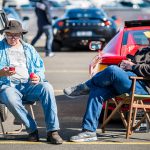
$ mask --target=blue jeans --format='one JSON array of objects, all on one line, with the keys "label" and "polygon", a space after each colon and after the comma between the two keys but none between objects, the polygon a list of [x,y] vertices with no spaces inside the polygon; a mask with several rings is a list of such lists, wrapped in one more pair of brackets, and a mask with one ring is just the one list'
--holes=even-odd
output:
[{"label": "blue jeans", "polygon": [[12,84],[12,86],[2,85],[0,88],[0,102],[5,104],[13,115],[17,118],[18,118],[22,121],[26,128],[28,133],[30,133],[36,130],[37,128],[36,122],[35,122],[25,108],[22,103],[24,101],[32,101],[30,102],[40,101],[41,104],[44,112],[45,117],[45,121],[47,130],[47,132],[50,131],[58,130],[59,128],[59,123],[57,113],[57,108],[54,94],[53,87],[47,82],[42,82],[38,84],[32,84],[28,82],[29,83],[20,83]]},{"label": "blue jeans", "polygon": [[[98,73],[85,83],[90,88],[90,92],[89,96],[86,111],[83,120],[82,124],[82,128],[85,129],[95,132],[98,126],[100,114],[102,109],[103,103],[104,102],[109,99],[114,97],[115,96],[125,93],[130,93],[131,91],[131,86],[132,82],[129,78],[129,76],[137,76],[134,73],[129,71],[127,72],[123,70],[117,66],[111,65],[113,66],[110,66],[101,72]],[[136,88],[135,92],[139,94],[148,94],[148,93],[144,87],[144,83],[142,82],[137,82],[136,84]]]},{"label": "blue jeans", "polygon": [[45,25],[45,26],[38,28],[38,31],[36,35],[32,41],[31,43],[34,47],[35,44],[39,39],[44,32],[46,36],[45,50],[45,54],[48,55],[51,51],[52,53],[52,49],[53,35],[53,30],[51,25]]}]

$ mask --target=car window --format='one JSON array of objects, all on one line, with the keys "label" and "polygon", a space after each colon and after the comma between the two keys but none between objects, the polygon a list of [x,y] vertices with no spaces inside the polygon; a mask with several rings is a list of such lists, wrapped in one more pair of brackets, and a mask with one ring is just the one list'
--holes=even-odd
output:
[{"label": "car window", "polygon": [[126,31],[124,34],[123,39],[123,43],[121,44],[126,45],[148,45],[149,43],[148,39],[147,38],[144,33],[146,31],[150,31],[148,30],[139,30],[141,31],[137,30],[133,30],[135,31]]},{"label": "car window", "polygon": [[104,47],[103,52],[105,53],[118,54],[116,53],[120,54],[120,50],[119,52],[118,49],[119,45],[117,44],[120,43],[115,41],[120,41],[120,34],[116,34],[114,37],[114,38],[111,39],[109,43],[108,41],[108,44]]},{"label": "car window", "polygon": [[107,15],[104,13],[102,13],[104,12],[99,10],[95,9],[97,10],[92,9],[86,10],[88,9],[78,9],[74,10],[70,10],[67,15],[69,18],[99,18],[103,16],[104,17]]}]

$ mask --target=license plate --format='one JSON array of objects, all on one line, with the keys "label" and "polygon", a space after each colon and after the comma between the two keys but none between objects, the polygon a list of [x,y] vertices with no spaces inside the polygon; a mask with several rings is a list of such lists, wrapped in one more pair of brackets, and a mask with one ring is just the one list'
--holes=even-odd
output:
[{"label": "license plate", "polygon": [[89,36],[89,37],[92,36],[92,32],[90,31],[79,31],[75,33],[77,34],[76,35],[80,37]]}]

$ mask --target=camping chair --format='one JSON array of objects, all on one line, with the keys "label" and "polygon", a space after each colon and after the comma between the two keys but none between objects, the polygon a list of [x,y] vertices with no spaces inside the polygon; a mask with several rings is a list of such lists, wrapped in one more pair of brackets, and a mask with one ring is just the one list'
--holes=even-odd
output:
[{"label": "camping chair", "polygon": [[[124,125],[126,129],[126,139],[130,138],[129,137],[135,129],[136,129],[142,124],[140,123],[144,122],[146,118],[148,122],[150,125],[150,114],[147,112],[150,112],[150,95],[143,95],[135,94],[135,85],[137,80],[150,80],[150,79],[141,77],[133,77],[133,76],[129,78],[132,80],[132,85],[131,94],[125,93],[124,94],[111,99],[107,101],[105,106],[103,122],[101,127],[103,133],[105,132],[105,128],[107,124],[113,117],[118,111],[120,115]],[[136,117],[136,116],[138,109],[142,110],[144,111],[144,115],[141,119],[136,122],[135,123]],[[111,103],[115,104],[115,108],[111,113],[108,117],[108,112],[109,104],[113,104]],[[128,105],[128,108],[126,108],[128,112],[128,118],[126,121],[126,118],[124,114],[124,110],[122,109],[124,105]],[[122,100],[119,100],[120,99]]]},{"label": "camping chair", "polygon": [[[3,123],[6,119],[7,118],[7,114],[1,114],[6,112],[2,111],[0,113],[0,123],[2,131],[3,136],[6,137],[7,134],[16,134],[20,133],[23,129],[23,123],[19,122],[20,126],[20,128],[14,131],[9,132],[5,132],[4,128]],[[33,102],[25,101],[24,100],[23,105],[28,105],[30,109],[32,118],[35,120],[35,115],[34,114],[33,107],[31,106],[36,105],[36,102]],[[7,110],[7,108],[4,104],[0,104],[4,106],[2,107],[5,107]]]}]

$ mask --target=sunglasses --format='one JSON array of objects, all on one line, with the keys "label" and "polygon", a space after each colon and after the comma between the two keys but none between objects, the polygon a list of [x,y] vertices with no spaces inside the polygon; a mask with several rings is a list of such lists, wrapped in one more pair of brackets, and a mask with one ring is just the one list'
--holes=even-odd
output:
[{"label": "sunglasses", "polygon": [[21,34],[5,34],[6,38],[9,39],[19,39],[21,36]]}]

